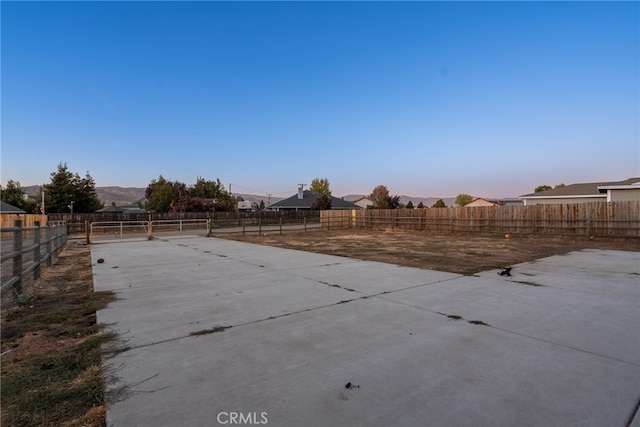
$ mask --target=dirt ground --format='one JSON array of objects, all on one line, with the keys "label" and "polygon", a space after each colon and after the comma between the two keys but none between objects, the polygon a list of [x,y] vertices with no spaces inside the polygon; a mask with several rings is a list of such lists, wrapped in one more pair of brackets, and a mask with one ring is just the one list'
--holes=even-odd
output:
[{"label": "dirt ground", "polygon": [[633,251],[640,251],[640,239],[563,237],[511,236],[507,240],[504,235],[435,235],[424,232],[378,231],[364,230],[339,230],[331,231],[319,231],[274,233],[260,236],[256,233],[244,235],[234,234],[215,236],[234,240],[374,261],[384,262],[407,266],[465,274],[473,274],[481,271],[506,267],[518,263],[588,248]]}]

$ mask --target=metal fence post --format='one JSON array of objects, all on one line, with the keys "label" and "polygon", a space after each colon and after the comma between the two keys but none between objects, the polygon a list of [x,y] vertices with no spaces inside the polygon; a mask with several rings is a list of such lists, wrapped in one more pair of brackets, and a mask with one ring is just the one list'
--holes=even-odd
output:
[{"label": "metal fence post", "polygon": [[86,244],[90,244],[90,226],[89,221],[85,221],[86,237]]},{"label": "metal fence post", "polygon": [[307,218],[308,217],[304,216],[304,231],[306,234],[307,230]]},{"label": "metal fence post", "polygon": [[279,234],[282,235],[282,215],[279,220]]},{"label": "metal fence post", "polygon": [[245,220],[243,217],[241,221],[242,225],[242,235],[245,235]]},{"label": "metal fence post", "polygon": [[41,229],[39,221],[35,221],[34,224],[36,228],[34,236],[34,250],[33,254],[34,258],[33,262],[35,263],[34,274],[34,279],[39,279],[41,274],[41,258],[40,254],[41,254],[40,248],[41,242]]},{"label": "metal fence post", "polygon": [[15,256],[13,259],[13,276],[17,277],[17,281],[14,285],[14,291],[16,296],[20,297],[22,294],[22,220],[14,220],[14,227],[18,229],[13,233],[13,249]]},{"label": "metal fence post", "polygon": [[259,235],[261,235],[262,234],[261,229],[262,228],[261,225],[261,221],[262,223],[261,219],[263,218],[259,218],[258,221],[259,231]]},{"label": "metal fence post", "polygon": [[43,258],[46,260],[45,263],[46,266],[51,266],[50,246],[51,234],[50,232],[51,228],[50,224],[47,224],[44,228],[44,236],[43,240],[44,250],[44,254]]}]

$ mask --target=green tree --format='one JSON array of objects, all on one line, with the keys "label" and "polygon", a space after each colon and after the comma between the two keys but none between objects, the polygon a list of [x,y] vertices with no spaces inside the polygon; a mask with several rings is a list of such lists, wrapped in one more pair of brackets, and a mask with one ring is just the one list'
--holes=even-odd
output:
[{"label": "green tree", "polygon": [[309,185],[309,190],[316,193],[331,196],[330,184],[327,178],[319,179],[321,178],[314,178],[311,182],[310,187]]},{"label": "green tree", "polygon": [[447,207],[447,206],[443,200],[444,199],[439,199],[431,206],[434,208],[443,208]]},{"label": "green tree", "polygon": [[561,184],[556,184],[554,187],[554,189],[565,187],[567,186],[563,183],[559,183]]},{"label": "green tree", "polygon": [[46,212],[56,213],[69,212],[73,205],[73,212],[82,213],[89,213],[100,209],[103,205],[97,196],[95,189],[95,182],[87,171],[85,178],[81,178],[77,173],[73,174],[68,168],[67,164],[60,163],[56,172],[51,172],[51,182],[44,185]]},{"label": "green tree", "polygon": [[5,187],[0,186],[0,200],[23,210],[28,213],[36,213],[38,207],[36,201],[28,199],[26,194],[18,181],[9,180]]},{"label": "green tree", "polygon": [[145,191],[145,196],[147,200],[145,207],[148,211],[163,212],[169,212],[171,208],[172,202],[177,201],[179,197],[179,194],[172,182],[168,181],[161,174],[157,180],[153,179]]},{"label": "green tree", "polygon": [[195,197],[212,199],[223,200],[227,201],[231,200],[231,196],[228,192],[224,187],[219,179],[215,181],[206,180],[200,177],[198,177],[195,184],[190,192],[191,196]]},{"label": "green tree", "polygon": [[541,185],[537,187],[536,187],[534,191],[535,193],[540,192],[553,189],[552,188],[552,187],[548,185]]},{"label": "green tree", "polygon": [[420,201],[417,207],[419,209],[424,209],[425,207],[423,202],[421,201]]},{"label": "green tree", "polygon": [[194,185],[188,186],[184,183],[177,181],[168,181],[161,174],[157,180],[153,179],[145,191],[147,201],[145,205],[146,209],[157,212],[200,212],[223,211],[230,211],[234,210],[238,200],[242,200],[242,197],[234,198],[225,190],[219,179],[215,181],[209,181],[202,178],[198,177]]},{"label": "green tree", "polygon": [[312,204],[310,208],[312,210],[329,210],[332,208],[332,204],[331,199],[327,194],[320,194]]},{"label": "green tree", "polygon": [[411,200],[410,200],[405,207],[407,209],[414,209],[414,206]]},{"label": "green tree", "polygon": [[265,205],[264,200],[261,199],[258,209],[259,210],[263,210],[265,209]]},{"label": "green tree", "polygon": [[468,204],[472,201],[473,201],[473,197],[471,195],[467,194],[460,194],[456,197],[455,204],[459,206],[464,206]]}]

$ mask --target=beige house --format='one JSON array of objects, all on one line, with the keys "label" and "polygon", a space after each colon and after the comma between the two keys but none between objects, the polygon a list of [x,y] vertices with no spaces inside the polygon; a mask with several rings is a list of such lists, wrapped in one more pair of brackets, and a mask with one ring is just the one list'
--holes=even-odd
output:
[{"label": "beige house", "polygon": [[630,178],[624,181],[610,182],[582,183],[568,185],[563,187],[553,189],[524,195],[519,197],[524,201],[524,205],[547,204],[556,204],[598,202],[633,201],[640,201],[640,178]]},{"label": "beige house", "polygon": [[511,198],[507,199],[500,199],[480,198],[476,198],[471,202],[464,206],[467,207],[476,207],[499,206],[522,206],[523,202],[519,199],[515,199]]},{"label": "beige house", "polygon": [[373,205],[373,201],[366,197],[363,197],[359,199],[352,202],[353,203],[356,205],[360,206],[361,208],[365,209],[368,207],[366,206],[371,206]]}]

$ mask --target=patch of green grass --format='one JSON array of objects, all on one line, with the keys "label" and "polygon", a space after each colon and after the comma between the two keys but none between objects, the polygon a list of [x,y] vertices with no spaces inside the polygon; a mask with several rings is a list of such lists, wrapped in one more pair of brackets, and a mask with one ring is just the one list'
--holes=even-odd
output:
[{"label": "patch of green grass", "polygon": [[104,379],[100,368],[101,354],[100,345],[114,339],[116,334],[100,334],[91,337],[74,347],[48,355],[25,360],[21,364],[21,369],[4,374],[0,387],[4,407],[3,422],[16,427],[39,425],[55,425],[55,420],[79,418],[91,407],[104,404]]}]

